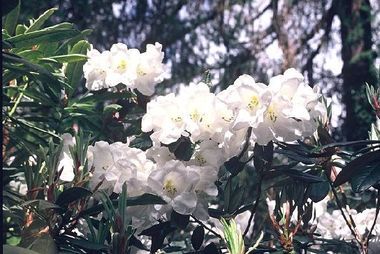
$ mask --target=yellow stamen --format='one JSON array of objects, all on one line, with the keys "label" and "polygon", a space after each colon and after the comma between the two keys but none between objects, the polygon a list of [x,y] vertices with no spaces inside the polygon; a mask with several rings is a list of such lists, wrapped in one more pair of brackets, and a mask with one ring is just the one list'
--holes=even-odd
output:
[{"label": "yellow stamen", "polygon": [[255,95],[253,95],[250,100],[247,107],[248,107],[248,109],[252,111],[253,110],[257,108],[259,104],[259,97]]},{"label": "yellow stamen", "polygon": [[163,190],[167,192],[170,196],[174,196],[176,194],[177,190],[172,180],[170,179],[168,180],[166,180],[163,187]]}]

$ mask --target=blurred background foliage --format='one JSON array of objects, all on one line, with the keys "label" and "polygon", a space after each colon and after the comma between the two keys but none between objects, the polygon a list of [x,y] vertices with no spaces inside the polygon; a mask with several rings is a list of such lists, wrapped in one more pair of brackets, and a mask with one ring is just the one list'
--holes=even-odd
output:
[{"label": "blurred background foliage", "polygon": [[192,81],[199,81],[206,70],[210,70],[213,78],[214,89],[218,90],[230,85],[237,76],[246,73],[253,75],[258,81],[267,81],[269,76],[280,73],[291,66],[303,71],[311,85],[318,84],[323,88],[324,92],[334,96],[335,103],[342,105],[342,113],[337,106],[334,135],[338,140],[357,140],[366,138],[370,125],[375,119],[367,104],[362,103],[365,99],[365,82],[376,85],[377,77],[375,66],[380,64],[379,52],[380,48],[380,4],[374,0],[283,0],[218,0],[214,1],[206,0],[187,1],[183,0],[132,0],[128,1],[112,0],[60,0],[44,1],[30,0],[21,2],[20,18],[22,23],[48,9],[56,6],[59,10],[49,22],[55,24],[64,21],[72,22],[81,30],[89,28],[94,30],[88,37],[96,49],[108,49],[115,42],[125,42],[128,46],[143,49],[147,43],[161,42],[165,51],[165,61],[169,64],[172,77],[161,85],[161,93],[167,88]]}]

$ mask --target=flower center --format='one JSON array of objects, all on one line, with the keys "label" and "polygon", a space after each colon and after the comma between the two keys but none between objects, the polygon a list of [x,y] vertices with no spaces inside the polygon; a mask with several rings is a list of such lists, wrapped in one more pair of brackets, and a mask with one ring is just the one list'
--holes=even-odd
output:
[{"label": "flower center", "polygon": [[173,197],[176,194],[177,190],[177,189],[174,184],[173,180],[169,179],[164,182],[163,190],[167,192],[169,195]]},{"label": "flower center", "polygon": [[253,95],[250,99],[250,100],[247,106],[250,111],[251,109],[251,111],[257,108],[259,104],[259,97],[257,95]]},{"label": "flower center", "polygon": [[143,69],[140,64],[137,66],[137,73],[139,76],[143,76],[147,74]]},{"label": "flower center", "polygon": [[200,154],[199,153],[195,155],[195,158],[196,160],[199,164],[201,166],[205,165],[207,162],[204,157]]},{"label": "flower center", "polygon": [[277,119],[277,115],[273,106],[269,106],[268,110],[266,114],[269,119],[274,123],[275,123]]},{"label": "flower center", "polygon": [[197,111],[199,110],[194,109],[190,114],[190,119],[194,121],[202,121],[202,119],[201,114]]},{"label": "flower center", "polygon": [[120,71],[124,71],[127,67],[127,61],[125,59],[121,59],[118,64],[117,67],[118,70]]}]

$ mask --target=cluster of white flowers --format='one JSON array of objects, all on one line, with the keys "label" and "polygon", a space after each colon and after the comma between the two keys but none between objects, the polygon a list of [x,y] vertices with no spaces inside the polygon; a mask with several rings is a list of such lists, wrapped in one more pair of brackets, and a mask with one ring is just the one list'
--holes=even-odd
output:
[{"label": "cluster of white flowers", "polygon": [[188,136],[195,143],[210,140],[217,142],[219,147],[223,147],[226,150],[235,150],[243,143],[244,135],[248,127],[252,127],[252,141],[264,146],[271,140],[287,141],[287,142],[310,136],[314,133],[317,127],[317,119],[326,115],[326,110],[323,104],[319,101],[320,95],[305,83],[302,74],[294,69],[289,69],[283,74],[271,78],[268,86],[257,82],[249,75],[242,75],[234,83],[225,90],[216,95],[210,92],[206,84],[201,83],[187,87],[177,97],[173,94],[158,97],[154,100],[148,103],[147,112],[142,121],[142,130],[146,132],[153,131],[151,137],[153,141],[168,144],[177,140],[181,135]]},{"label": "cluster of white flowers", "polygon": [[[120,193],[123,183],[127,182],[129,195],[134,196],[146,193],[152,193],[161,196],[168,204],[163,206],[148,206],[143,209],[130,209],[131,214],[135,214],[133,223],[143,227],[163,216],[167,216],[172,209],[181,214],[193,214],[202,221],[208,219],[207,207],[209,197],[218,195],[215,183],[220,166],[234,156],[240,154],[245,142],[248,128],[252,128],[250,142],[265,145],[272,140],[292,141],[312,135],[317,127],[317,119],[326,114],[323,104],[319,101],[320,95],[305,83],[302,74],[293,69],[289,69],[284,74],[272,78],[268,86],[257,82],[250,75],[242,75],[229,87],[218,94],[212,93],[206,83],[193,84],[182,89],[178,95],[171,93],[165,96],[158,96],[147,104],[147,111],[142,120],[141,126],[142,132],[152,132],[150,137],[154,145],[146,151],[140,150],[119,142],[111,144],[101,141],[88,148],[89,165],[93,167],[93,174],[89,184],[92,189],[101,189],[111,192]],[[118,43],[112,46],[110,51],[99,52],[93,49],[88,52],[89,60],[84,66],[84,74],[87,81],[86,86],[91,90],[114,87],[120,83],[131,89],[137,89],[143,94],[151,96],[154,92],[154,86],[161,80],[163,55],[159,42],[154,45],[148,44],[146,52],[141,53],[136,49],[128,49],[126,45]],[[168,147],[182,138],[189,140],[192,144],[194,152],[188,161],[178,160]]]},{"label": "cluster of white flowers", "polygon": [[147,44],[146,48],[146,52],[140,53],[139,49],[128,49],[127,45],[120,43],[114,44],[109,51],[107,50],[100,53],[97,49],[91,49],[87,54],[88,60],[83,67],[84,74],[87,89],[92,90],[98,90],[106,88],[111,88],[121,84],[131,89],[136,89],[143,94],[149,96],[154,93],[155,85],[163,80],[162,75],[164,71],[164,66],[162,62],[164,57],[161,44],[157,42],[154,44]]},{"label": "cluster of white flowers", "polygon": [[[317,216],[318,226],[316,232],[320,234],[325,238],[331,239],[352,240],[353,236],[342,215],[340,210],[327,211],[326,206],[327,202],[326,199],[314,205],[317,207],[315,208],[321,210]],[[354,209],[350,209],[349,212],[353,219],[356,225],[356,229],[360,235],[365,235],[370,229],[374,220],[376,212],[376,208],[369,208],[371,209],[366,209],[361,212],[359,212]],[[380,235],[380,217],[378,217],[374,228],[372,232],[373,235]]]}]

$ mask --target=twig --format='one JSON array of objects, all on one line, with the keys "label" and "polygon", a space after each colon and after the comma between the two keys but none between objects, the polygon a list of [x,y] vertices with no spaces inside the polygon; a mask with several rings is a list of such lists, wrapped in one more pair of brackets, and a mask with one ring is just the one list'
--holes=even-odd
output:
[{"label": "twig", "polygon": [[376,224],[377,218],[379,214],[380,210],[380,190],[377,190],[377,196],[376,211],[374,220],[372,225],[366,237],[365,242],[366,247],[368,248],[369,240],[373,230]]},{"label": "twig", "polygon": [[352,227],[352,224],[349,222],[347,217],[344,212],[343,207],[338,196],[338,194],[334,187],[332,182],[330,178],[326,172],[325,170],[325,173],[329,182],[330,185],[338,206],[339,210],[340,210],[343,217],[352,234],[361,247],[362,247],[362,243],[359,238],[355,231]]},{"label": "twig", "polygon": [[257,209],[261,194],[262,177],[262,174],[260,174],[259,179],[257,190],[257,197],[253,206],[251,210],[250,210],[251,212],[250,217],[248,221],[248,224],[245,230],[243,235],[243,239],[247,234],[251,225],[253,218],[254,215]]},{"label": "twig", "polygon": [[216,232],[211,228],[206,225],[201,221],[194,216],[192,215],[189,216],[192,218],[199,224],[203,227],[207,229],[209,231],[216,236],[221,239],[223,239],[223,237],[219,234]]}]

